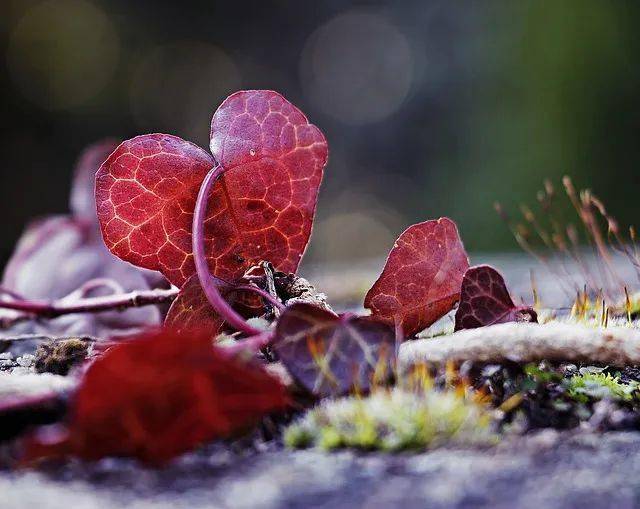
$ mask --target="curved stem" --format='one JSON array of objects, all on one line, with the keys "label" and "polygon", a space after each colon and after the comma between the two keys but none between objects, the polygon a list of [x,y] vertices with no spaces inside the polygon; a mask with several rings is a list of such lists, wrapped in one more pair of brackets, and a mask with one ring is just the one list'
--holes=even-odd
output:
[{"label": "curved stem", "polygon": [[195,207],[193,221],[192,233],[193,253],[196,270],[201,287],[214,310],[233,328],[250,336],[259,335],[262,331],[251,326],[230,306],[220,293],[216,285],[212,280],[205,253],[204,238],[204,225],[209,195],[216,181],[222,176],[225,171],[224,166],[216,165],[206,175],[200,188]]}]

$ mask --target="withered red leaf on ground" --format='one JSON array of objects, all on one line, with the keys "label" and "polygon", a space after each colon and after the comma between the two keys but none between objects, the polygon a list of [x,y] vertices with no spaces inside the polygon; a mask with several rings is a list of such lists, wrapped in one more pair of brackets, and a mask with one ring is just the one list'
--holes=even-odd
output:
[{"label": "withered red leaf on ground", "polygon": [[317,306],[301,303],[288,307],[279,319],[272,345],[280,359],[294,379],[311,393],[320,397],[343,394],[353,390],[367,391],[374,380],[383,381],[392,375],[395,356],[395,333],[390,327],[366,317],[357,317],[349,315],[338,316]]},{"label": "withered red leaf on ground", "polygon": [[468,329],[506,322],[537,322],[537,313],[531,308],[524,306],[516,306],[510,296],[503,277],[499,272],[489,265],[481,265],[469,268],[465,273],[462,284],[460,303],[455,316],[455,330]]},{"label": "withered red leaf on ground", "polygon": [[72,402],[66,432],[58,442],[42,443],[36,434],[27,447],[26,460],[33,460],[43,457],[57,457],[74,456],[89,460],[95,460],[109,456],[130,456],[152,465],[159,465],[207,441],[231,436],[254,424],[267,413],[286,408],[289,402],[286,390],[280,382],[257,365],[244,363],[213,347],[210,337],[200,334],[178,334],[169,330],[142,334],[109,349],[89,367]]},{"label": "withered red leaf on ground", "polygon": [[159,134],[145,135],[126,141],[115,150],[98,171],[96,190],[97,208],[105,243],[114,254],[136,265],[160,271],[175,285],[180,286],[195,272],[192,251],[191,230],[195,201],[204,176],[217,160],[228,171],[215,187],[209,200],[208,218],[205,227],[205,242],[210,270],[214,276],[230,281],[237,279],[251,266],[262,260],[269,260],[278,271],[295,272],[309,239],[319,187],[328,152],[326,140],[318,128],[310,124],[300,111],[275,91],[240,91],[226,99],[212,117],[211,147],[214,158],[199,147],[174,136]]},{"label": "withered red leaf on ground", "polygon": [[75,217],[84,219],[93,223],[97,223],[97,218],[95,196],[95,177],[97,172],[101,165],[117,147],[120,141],[112,138],[99,141],[88,146],[81,154],[76,164],[73,181],[71,189],[70,201],[71,211]]},{"label": "withered red leaf on ground", "polygon": [[469,265],[467,255],[454,222],[447,218],[440,218],[411,226],[400,235],[390,253],[382,273],[365,297],[364,306],[371,310],[372,318],[392,326],[399,327],[402,334],[406,337],[411,336],[429,326],[450,311],[458,300],[463,276]]}]

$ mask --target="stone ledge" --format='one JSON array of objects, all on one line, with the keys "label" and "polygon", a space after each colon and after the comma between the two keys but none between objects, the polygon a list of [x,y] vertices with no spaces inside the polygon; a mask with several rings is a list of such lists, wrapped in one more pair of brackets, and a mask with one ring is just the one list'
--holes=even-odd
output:
[{"label": "stone ledge", "polygon": [[399,369],[402,373],[415,364],[442,364],[448,361],[459,363],[469,360],[484,363],[499,363],[509,361],[521,363],[534,362],[545,360],[562,362],[593,363],[620,366],[640,364],[640,329],[629,327],[591,328],[575,324],[559,323],[541,324],[525,323],[507,323],[460,331],[449,335],[406,342],[401,345],[399,353]]}]

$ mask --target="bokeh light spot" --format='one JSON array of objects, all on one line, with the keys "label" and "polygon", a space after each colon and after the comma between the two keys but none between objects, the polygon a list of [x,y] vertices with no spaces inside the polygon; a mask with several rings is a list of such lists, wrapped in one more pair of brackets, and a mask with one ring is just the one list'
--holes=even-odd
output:
[{"label": "bokeh light spot", "polygon": [[156,47],[141,58],[133,74],[130,92],[131,108],[140,131],[161,131],[170,132],[199,143],[203,146],[208,146],[209,126],[213,112],[225,97],[240,87],[241,83],[240,73],[235,63],[227,53],[215,45],[196,41],[182,41]]},{"label": "bokeh light spot", "polygon": [[353,11],[338,16],[319,28],[309,38],[301,56],[301,79],[305,92],[316,107],[345,123],[359,125],[381,120],[395,112],[407,96],[412,82],[414,62],[408,40],[399,30],[380,15],[364,11]]},{"label": "bokeh light spot", "polygon": [[7,54],[7,66],[13,82],[26,98],[46,109],[68,109],[82,105],[97,95],[107,84],[117,66],[119,50],[118,36],[111,21],[105,13],[95,5],[83,0],[50,0],[38,4],[26,11],[16,24],[11,33]]}]

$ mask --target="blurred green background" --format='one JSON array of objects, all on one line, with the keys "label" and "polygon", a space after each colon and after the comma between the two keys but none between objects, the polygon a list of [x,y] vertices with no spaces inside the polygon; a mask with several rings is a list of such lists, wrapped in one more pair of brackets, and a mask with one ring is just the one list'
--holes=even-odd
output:
[{"label": "blurred green background", "polygon": [[78,152],[87,144],[107,136],[128,137],[147,132],[169,132],[207,146],[209,116],[228,93],[243,88],[271,88],[280,91],[302,109],[327,135],[331,151],[308,262],[327,263],[385,255],[399,233],[412,222],[447,215],[457,221],[469,251],[515,250],[514,241],[491,207],[495,199],[514,210],[521,201],[533,202],[543,179],[572,175],[578,186],[592,187],[622,223],[640,223],[638,134],[640,125],[640,2],[603,0],[496,1],[464,2],[417,0],[367,2],[345,1],[197,1],[165,2],[150,0],[2,0],[0,7],[3,101],[2,166],[0,172],[0,261],[5,261],[26,221],[35,216],[66,211],[70,175]]}]

